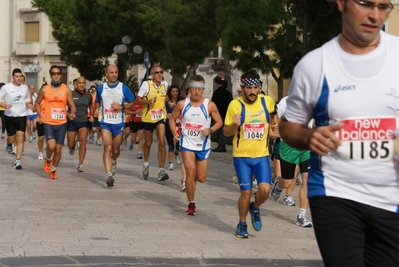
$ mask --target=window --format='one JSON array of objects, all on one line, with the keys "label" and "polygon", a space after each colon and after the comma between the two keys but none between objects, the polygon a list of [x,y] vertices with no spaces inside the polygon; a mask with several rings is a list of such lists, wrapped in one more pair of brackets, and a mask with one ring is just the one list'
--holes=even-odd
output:
[{"label": "window", "polygon": [[25,42],[39,42],[39,22],[25,22],[25,32],[26,30]]}]

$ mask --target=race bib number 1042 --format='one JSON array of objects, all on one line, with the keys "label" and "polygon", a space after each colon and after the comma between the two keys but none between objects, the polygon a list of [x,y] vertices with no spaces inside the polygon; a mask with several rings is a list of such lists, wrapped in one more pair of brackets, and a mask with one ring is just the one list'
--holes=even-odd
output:
[{"label": "race bib number 1042", "polygon": [[395,154],[395,137],[393,133],[396,128],[397,130],[397,121],[396,117],[389,117],[385,118],[370,118],[366,119],[364,118],[343,120],[339,122],[344,123],[344,127],[340,130],[336,132],[337,137],[342,141],[342,145],[336,150],[339,156],[344,159],[362,161],[389,161],[393,159]]}]

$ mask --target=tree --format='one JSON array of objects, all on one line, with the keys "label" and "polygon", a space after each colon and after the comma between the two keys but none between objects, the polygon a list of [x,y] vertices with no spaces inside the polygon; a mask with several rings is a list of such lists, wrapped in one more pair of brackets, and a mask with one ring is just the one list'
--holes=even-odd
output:
[{"label": "tree", "polygon": [[236,68],[245,71],[250,70],[255,68],[260,70],[264,73],[271,73],[278,85],[279,98],[282,97],[283,85],[283,79],[292,73],[293,66],[297,61],[300,56],[300,43],[298,39],[295,35],[295,27],[291,21],[291,17],[286,11],[285,6],[281,0],[263,0],[259,1],[243,0],[225,1],[226,9],[219,9],[220,16],[224,17],[227,21],[226,26],[222,34],[224,47],[230,55],[231,59],[237,60]]},{"label": "tree", "polygon": [[[173,78],[181,84],[181,78],[194,63],[202,63],[217,41],[217,33],[208,30],[215,24],[215,13],[211,1],[192,0],[188,1],[180,0],[150,0],[146,1],[132,0],[87,0],[83,1],[77,0],[34,0],[34,4],[47,14],[54,27],[53,35],[58,40],[62,59],[66,60],[67,64],[76,67],[82,75],[86,76],[90,79],[99,79],[104,67],[108,62],[104,59],[112,54],[114,46],[119,43],[122,36],[129,35],[136,44],[140,44],[144,50],[149,52],[151,63],[157,62],[162,64],[163,68],[170,69]],[[131,64],[138,63],[140,59],[134,56],[129,58]]]},{"label": "tree", "polygon": [[[235,0],[231,1],[221,0],[219,6],[225,7],[218,9],[218,18],[223,17],[223,24],[219,28],[225,27],[222,32],[223,46],[232,59],[237,61],[235,67],[241,70],[245,71],[256,68],[262,71],[262,73],[270,73],[275,80],[278,86],[278,97],[280,100],[283,96],[283,82],[285,78],[291,77],[294,67],[301,57],[303,45],[301,40],[303,40],[302,36],[299,31],[303,28],[304,20],[302,11],[296,12],[292,12],[292,6],[305,2],[298,0],[287,1],[275,0],[262,0],[258,1],[246,0]],[[338,27],[331,27],[333,23],[338,24],[336,19],[331,20],[331,17],[336,18],[336,15],[322,18],[330,23],[321,23],[319,18],[313,13],[309,11],[307,19],[307,23],[309,36],[311,47],[319,46],[333,35],[337,33],[333,31]],[[329,5],[328,3],[318,0],[319,4],[324,5]]]}]

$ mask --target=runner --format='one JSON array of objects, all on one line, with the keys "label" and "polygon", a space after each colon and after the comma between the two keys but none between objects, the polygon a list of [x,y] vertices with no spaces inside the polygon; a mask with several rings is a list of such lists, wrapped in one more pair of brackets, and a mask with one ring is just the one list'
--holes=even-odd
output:
[{"label": "runner", "polygon": [[16,157],[14,163],[14,169],[22,169],[21,161],[22,152],[24,147],[26,123],[26,117],[28,114],[28,109],[33,107],[27,86],[23,84],[23,77],[21,69],[15,68],[12,73],[12,82],[4,85],[0,91],[0,106],[4,107],[5,122],[7,133],[7,141],[6,151],[11,154],[13,150],[12,145],[14,142],[16,149]]},{"label": "runner", "polygon": [[[80,141],[79,153],[79,157],[78,172],[84,172],[84,168],[83,164],[86,153],[86,142],[88,134],[88,130],[89,122],[94,122],[94,109],[92,103],[92,97],[90,93],[85,91],[86,80],[83,76],[76,79],[76,87],[72,94],[73,100],[76,107],[76,118],[73,120],[68,120],[67,125],[67,143],[69,150],[69,154],[73,155],[75,151],[75,140],[77,136]],[[90,116],[88,119],[87,112],[88,108]]]},{"label": "runner", "polygon": [[134,96],[128,86],[118,81],[118,68],[114,65],[109,65],[106,69],[106,76],[108,81],[102,84],[97,88],[96,103],[96,109],[101,108],[99,118],[104,147],[103,160],[104,167],[106,174],[106,183],[108,187],[114,187],[114,177],[116,170],[117,160],[120,154],[120,146],[122,142],[123,131],[125,123],[125,115],[124,111],[133,108],[134,104]]},{"label": "runner", "polygon": [[[36,111],[41,110],[40,121],[43,125],[46,141],[46,158],[44,164],[44,171],[49,174],[49,179],[58,179],[57,168],[61,158],[61,153],[65,138],[67,126],[67,117],[73,121],[76,117],[76,108],[72,97],[72,93],[66,85],[62,83],[61,76],[62,72],[61,68],[56,65],[50,66],[51,83],[47,85],[41,90],[39,92],[35,105]],[[69,105],[69,113],[66,112],[67,104]]]}]

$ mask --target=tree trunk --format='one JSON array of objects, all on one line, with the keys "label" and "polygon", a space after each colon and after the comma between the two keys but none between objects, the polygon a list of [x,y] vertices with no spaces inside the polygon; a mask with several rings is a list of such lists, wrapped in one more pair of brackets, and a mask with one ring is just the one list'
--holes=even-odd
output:
[{"label": "tree trunk", "polygon": [[188,88],[190,79],[191,77],[192,76],[196,74],[196,71],[199,65],[199,63],[197,62],[193,62],[190,67],[187,73],[186,77],[183,82],[180,88],[181,95],[185,96],[186,90]]},{"label": "tree trunk", "polygon": [[278,97],[277,101],[280,101],[284,96],[283,97],[284,91],[283,92],[284,86],[284,81],[282,76],[281,76],[276,80],[278,87]]},{"label": "tree trunk", "polygon": [[222,55],[224,59],[224,79],[228,82],[228,86],[227,88],[230,93],[232,93],[232,87],[233,87],[231,74],[232,74],[230,62],[230,58],[228,54],[228,53],[223,52],[225,51],[223,48],[222,53]]}]

